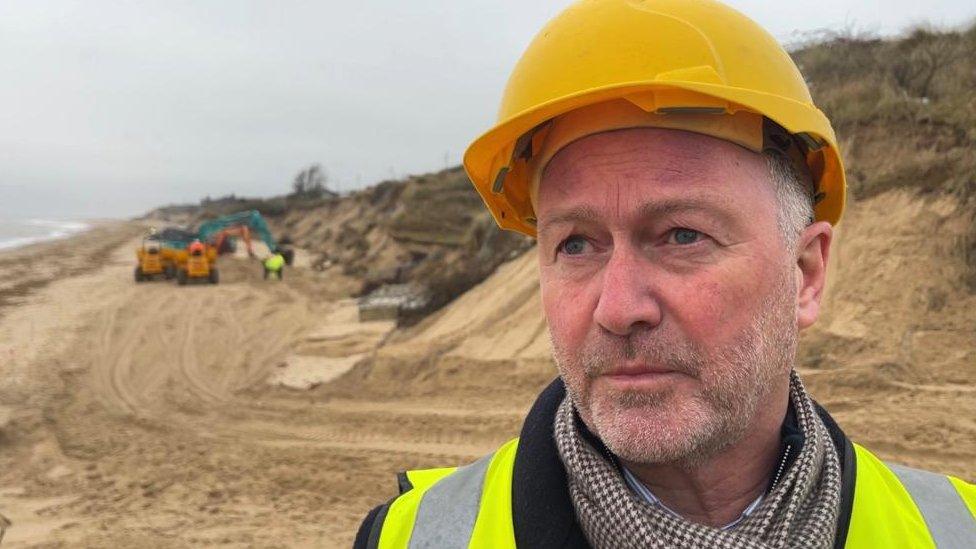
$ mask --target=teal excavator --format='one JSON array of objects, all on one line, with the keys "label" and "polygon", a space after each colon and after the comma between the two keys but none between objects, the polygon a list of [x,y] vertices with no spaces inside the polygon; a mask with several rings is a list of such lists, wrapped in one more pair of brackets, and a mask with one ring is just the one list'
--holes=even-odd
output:
[{"label": "teal excavator", "polygon": [[195,239],[216,247],[220,253],[226,253],[233,250],[233,241],[236,237],[243,240],[249,254],[254,255],[251,245],[251,234],[255,235],[266,244],[273,254],[276,249],[285,258],[285,262],[290,265],[295,256],[294,250],[283,247],[284,242],[276,241],[267,223],[257,210],[250,210],[223,216],[204,222],[196,232],[174,227],[168,227],[151,235],[146,239],[158,241],[164,249],[185,250]]},{"label": "teal excavator", "polygon": [[254,256],[251,245],[252,235],[265,243],[272,253],[281,253],[287,265],[291,265],[294,257],[294,251],[275,240],[266,222],[259,212],[255,210],[249,210],[219,217],[202,223],[197,232],[197,237],[200,241],[213,245],[219,253],[225,253],[232,250],[232,241],[236,238],[241,240],[245,243],[249,255]]}]

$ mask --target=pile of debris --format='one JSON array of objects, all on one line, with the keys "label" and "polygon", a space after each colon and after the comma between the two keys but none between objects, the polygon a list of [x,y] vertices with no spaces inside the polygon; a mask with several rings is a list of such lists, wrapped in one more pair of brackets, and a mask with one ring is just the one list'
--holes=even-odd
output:
[{"label": "pile of debris", "polygon": [[428,312],[432,301],[432,295],[428,288],[418,283],[409,283],[385,285],[358,299],[359,317],[360,322],[379,320],[395,320],[398,325],[409,324],[418,319]]}]

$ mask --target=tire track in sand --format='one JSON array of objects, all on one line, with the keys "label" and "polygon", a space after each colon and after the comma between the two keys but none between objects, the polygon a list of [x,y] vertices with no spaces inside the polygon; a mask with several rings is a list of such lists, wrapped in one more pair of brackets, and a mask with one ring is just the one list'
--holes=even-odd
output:
[{"label": "tire track in sand", "polygon": [[[104,319],[100,322],[101,330],[99,339],[100,345],[98,350],[93,357],[92,369],[96,372],[96,390],[100,389],[103,395],[107,397],[108,403],[120,408],[126,414],[137,415],[141,405],[127,383],[130,361],[125,359],[130,356],[135,343],[132,329],[125,330],[125,336],[119,345],[113,341],[119,326],[118,320],[120,307],[116,305],[107,308]],[[121,348],[121,352],[117,355],[113,352],[117,348]]]},{"label": "tire track in sand", "polygon": [[[160,383],[166,376],[166,368],[155,368],[134,359],[141,354],[136,351],[145,347],[147,338],[155,339],[156,345],[152,348],[163,348],[165,343],[157,326],[153,326],[154,315],[136,315],[132,321],[120,322],[120,315],[127,311],[126,307],[132,300],[131,296],[121,296],[120,301],[107,307],[100,325],[99,344],[92,360],[95,384],[94,389],[105,397],[107,403],[120,409],[123,413],[143,417],[147,415],[146,390]],[[139,307],[149,310],[158,310],[166,301],[163,295],[140,296]],[[140,368],[141,377],[136,375],[136,368]]]},{"label": "tire track in sand", "polygon": [[207,379],[205,375],[201,375],[201,362],[197,348],[196,334],[198,327],[199,315],[208,307],[213,305],[213,300],[209,299],[199,304],[185,304],[189,306],[188,313],[179,316],[183,319],[181,332],[179,340],[181,349],[178,370],[190,391],[203,400],[213,402],[221,402],[227,400],[226,395],[213,389]]}]

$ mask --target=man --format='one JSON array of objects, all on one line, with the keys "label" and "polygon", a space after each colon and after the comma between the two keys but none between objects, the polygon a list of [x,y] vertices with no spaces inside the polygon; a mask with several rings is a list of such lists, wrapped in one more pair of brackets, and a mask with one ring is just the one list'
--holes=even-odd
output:
[{"label": "man", "polygon": [[793,368],[798,332],[817,321],[833,232],[844,208],[845,179],[834,134],[788,55],[759,26],[726,6],[708,0],[588,0],[573,5],[541,31],[516,67],[503,99],[499,125],[473,143],[465,157],[466,169],[500,226],[537,236],[543,304],[560,378],[540,395],[519,436],[479,462],[457,469],[408,472],[400,477],[402,495],[366,516],[356,546],[373,547],[962,547],[976,547],[976,488],[956,478],[886,464],[849,440],[826,412],[813,402]]},{"label": "man", "polygon": [[285,264],[285,259],[280,250],[274,250],[272,254],[263,261],[263,277],[266,281],[270,276],[281,280],[283,277],[283,268]]}]

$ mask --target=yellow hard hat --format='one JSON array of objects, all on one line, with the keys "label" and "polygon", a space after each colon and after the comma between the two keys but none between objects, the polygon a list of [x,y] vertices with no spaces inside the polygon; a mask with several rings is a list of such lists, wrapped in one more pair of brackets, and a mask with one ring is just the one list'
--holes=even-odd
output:
[{"label": "yellow hard hat", "polygon": [[[581,127],[593,128],[593,123],[572,122],[573,130],[557,131],[567,113],[587,107],[586,121],[594,119],[594,112],[621,113],[620,99],[644,112],[617,116],[605,129],[651,126],[685,129],[727,139],[758,151],[763,149],[771,134],[782,145],[783,135],[791,142],[792,156],[806,162],[816,186],[815,218],[836,224],[844,210],[846,181],[835,135],[827,117],[814,105],[804,79],[786,51],[759,25],[730,7],[712,0],[579,0],[547,24],[528,47],[512,73],[504,93],[496,126],[470,144],[464,156],[464,168],[500,227],[535,236],[532,182],[539,172],[538,153],[552,147],[544,142],[550,134],[580,135]],[[608,109],[590,108],[611,101],[615,106]]]}]

